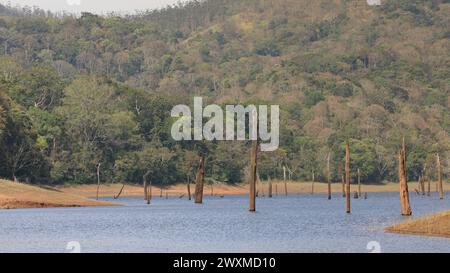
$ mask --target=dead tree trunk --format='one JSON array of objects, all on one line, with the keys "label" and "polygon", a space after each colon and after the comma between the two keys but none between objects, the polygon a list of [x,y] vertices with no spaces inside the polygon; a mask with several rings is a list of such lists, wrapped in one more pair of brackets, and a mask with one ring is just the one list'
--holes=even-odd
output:
[{"label": "dead tree trunk", "polygon": [[252,145],[250,154],[250,158],[249,179],[249,211],[254,212],[256,211],[256,191],[257,169],[257,160],[258,148],[258,144],[256,140],[254,140],[253,142],[252,140]]},{"label": "dead tree trunk", "polygon": [[195,199],[195,203],[198,204],[202,204],[203,196],[204,181],[205,169],[205,155],[202,155],[200,159],[200,160],[196,177]]},{"label": "dead tree trunk", "polygon": [[188,200],[191,200],[191,194],[190,183],[190,179],[188,175],[187,191],[188,195]]},{"label": "dead tree trunk", "polygon": [[285,180],[284,184],[285,190],[285,196],[288,196],[288,192],[287,183]]},{"label": "dead tree trunk", "polygon": [[149,172],[146,172],[143,176],[144,193],[144,200],[148,202],[149,198],[148,193],[148,178]]},{"label": "dead tree trunk", "polygon": [[163,189],[161,185],[160,190],[160,198],[164,197],[163,196]]},{"label": "dead tree trunk", "polygon": [[342,187],[342,191],[344,199],[346,197],[345,182],[345,173],[342,173],[341,175]]},{"label": "dead tree trunk", "polygon": [[273,190],[272,186],[272,182],[269,177],[268,185],[269,183],[268,188],[268,197],[271,198],[273,197],[272,188]]},{"label": "dead tree trunk", "polygon": [[427,163],[424,164],[424,169],[423,169],[421,177],[422,179],[423,190],[422,194],[425,195],[426,195],[425,185],[426,181],[427,164]]},{"label": "dead tree trunk", "polygon": [[312,187],[311,191],[312,189],[311,193],[313,196],[314,192],[315,180],[315,173],[313,170],[312,175]]},{"label": "dead tree trunk", "polygon": [[149,188],[148,199],[149,199],[148,203],[150,204],[153,194],[152,196],[152,182],[150,179],[149,184]]},{"label": "dead tree trunk", "polygon": [[123,185],[118,194],[113,197],[114,199],[118,199],[122,193],[125,186],[126,185]]},{"label": "dead tree trunk", "polygon": [[412,214],[409,198],[409,194],[406,175],[406,149],[404,139],[403,141],[402,149],[399,155],[399,178],[400,192],[401,212],[403,216],[411,216]]},{"label": "dead tree trunk", "polygon": [[444,198],[444,193],[442,177],[441,170],[441,166],[440,157],[438,153],[436,156],[436,163],[437,179],[439,190],[439,196],[442,201]]},{"label": "dead tree trunk", "polygon": [[100,171],[101,163],[98,163],[97,168],[97,184],[96,199],[97,200],[99,199],[99,195],[100,179]]},{"label": "dead tree trunk", "polygon": [[347,213],[351,213],[351,209],[350,205],[351,200],[350,193],[351,188],[350,185],[350,147],[348,142],[346,145],[345,171],[346,187],[346,211]]},{"label": "dead tree trunk", "polygon": [[362,195],[361,190],[361,176],[359,167],[357,171],[358,177],[358,196],[362,196],[361,193]]},{"label": "dead tree trunk", "polygon": [[330,157],[331,157],[330,153],[328,153],[327,160],[327,172],[328,188],[328,200],[331,200],[332,196],[331,189],[331,180],[330,163]]}]

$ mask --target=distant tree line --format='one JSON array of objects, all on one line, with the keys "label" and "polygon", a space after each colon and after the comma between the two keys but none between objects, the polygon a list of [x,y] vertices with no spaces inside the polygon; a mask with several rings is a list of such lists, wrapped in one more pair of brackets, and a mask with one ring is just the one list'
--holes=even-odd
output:
[{"label": "distant tree line", "polygon": [[436,153],[441,154],[444,177],[450,174],[450,51],[449,18],[450,4],[448,0],[406,1],[387,0],[381,7],[370,7],[365,20],[360,20],[361,13],[345,1],[340,5],[327,1],[288,0],[270,1],[207,0],[190,2],[128,16],[83,14],[76,16],[68,14],[54,14],[35,8],[16,8],[0,5],[0,177],[36,183],[90,183],[96,181],[96,170],[100,163],[102,181],[142,183],[145,173],[157,186],[193,180],[200,153],[206,155],[206,176],[209,183],[220,181],[235,183],[244,181],[248,160],[249,142],[174,142],[170,135],[171,124],[170,111],[175,104],[191,104],[193,96],[202,96],[207,103],[281,104],[281,148],[275,152],[261,154],[258,170],[261,179],[283,179],[286,173],[288,178],[302,180],[326,180],[326,159],[330,153],[333,181],[340,181],[346,140],[351,142],[353,175],[359,169],[365,182],[397,181],[396,158],[403,136],[408,142],[407,176],[409,180],[417,180],[425,165],[432,169]]}]

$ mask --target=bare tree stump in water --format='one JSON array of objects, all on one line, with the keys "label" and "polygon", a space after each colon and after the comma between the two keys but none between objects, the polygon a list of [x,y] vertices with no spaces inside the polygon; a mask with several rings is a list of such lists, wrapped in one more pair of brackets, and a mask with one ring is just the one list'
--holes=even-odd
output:
[{"label": "bare tree stump in water", "polygon": [[327,172],[328,188],[328,200],[331,200],[332,196],[331,189],[331,180],[330,163],[331,155],[332,154],[328,153],[327,160]]},{"label": "bare tree stump in water", "polygon": [[124,183],[120,190],[118,194],[113,197],[114,199],[118,199],[122,193],[123,190],[125,186]]},{"label": "bare tree stump in water", "polygon": [[196,177],[195,199],[195,203],[198,204],[202,204],[203,196],[204,181],[205,171],[205,155],[202,155],[200,159],[200,160]]},{"label": "bare tree stump in water", "polygon": [[257,140],[253,140],[252,143],[250,155],[250,159],[249,178],[249,211],[254,212],[256,211],[256,191],[257,169],[257,160],[258,148],[258,144]]},{"label": "bare tree stump in water", "polygon": [[400,153],[399,154],[399,178],[400,192],[401,212],[403,216],[410,216],[412,215],[411,206],[410,208],[409,194],[408,187],[406,175],[406,153],[405,140],[403,139],[402,149]]},{"label": "bare tree stump in water", "polygon": [[285,180],[284,184],[285,190],[285,196],[288,196],[288,192],[287,183]]},{"label": "bare tree stump in water", "polygon": [[313,196],[314,192],[315,180],[315,173],[313,170],[312,175],[312,186],[311,193]]},{"label": "bare tree stump in water", "polygon": [[188,199],[190,202],[191,198],[191,193],[190,184],[190,180],[188,176],[187,191],[188,195]]},{"label": "bare tree stump in water", "polygon": [[268,197],[271,198],[273,197],[272,190],[272,182],[269,177],[268,193]]},{"label": "bare tree stump in water", "polygon": [[442,177],[441,170],[441,166],[440,157],[438,153],[436,156],[436,162],[437,180],[439,191],[439,196],[442,201],[444,198],[444,193]]},{"label": "bare tree stump in water", "polygon": [[149,205],[151,204],[152,194],[152,183],[150,179],[149,183],[147,196],[147,204]]},{"label": "bare tree stump in water", "polygon": [[149,171],[147,172],[143,175],[144,192],[144,199],[147,203],[148,204],[150,203],[150,199],[148,191],[148,177],[150,173]]},{"label": "bare tree stump in water", "polygon": [[96,199],[97,200],[99,199],[99,195],[100,179],[100,171],[101,163],[98,163],[97,168],[97,184]]},{"label": "bare tree stump in water", "polygon": [[350,184],[350,147],[348,142],[347,141],[346,148],[346,159],[345,169],[346,189],[346,211],[347,213],[351,213],[351,208],[350,204],[351,200],[350,194],[351,189]]},{"label": "bare tree stump in water", "polygon": [[353,195],[354,199],[359,199],[359,195],[360,196],[356,190],[354,193],[354,197]]},{"label": "bare tree stump in water", "polygon": [[360,170],[358,167],[357,172],[357,174],[358,178],[357,176],[358,182],[358,196],[361,196],[361,177]]}]

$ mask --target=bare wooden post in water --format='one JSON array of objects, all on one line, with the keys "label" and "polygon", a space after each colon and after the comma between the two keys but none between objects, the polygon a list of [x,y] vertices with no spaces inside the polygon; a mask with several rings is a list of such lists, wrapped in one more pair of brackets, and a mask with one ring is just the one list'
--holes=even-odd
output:
[{"label": "bare wooden post in water", "polygon": [[311,193],[313,196],[314,192],[315,180],[315,173],[316,172],[312,171],[312,189]]},{"label": "bare wooden post in water", "polygon": [[436,163],[437,179],[439,190],[439,196],[442,201],[444,198],[443,182],[442,179],[441,168],[440,157],[438,153],[436,156]]},{"label": "bare wooden post in water", "polygon": [[358,177],[358,196],[360,197],[362,196],[361,193],[362,195],[361,190],[361,177],[360,170],[359,167],[357,171]]},{"label": "bare wooden post in water", "polygon": [[346,190],[346,211],[347,213],[351,213],[351,208],[350,204],[351,200],[350,193],[351,188],[350,185],[350,147],[348,142],[347,141],[346,147],[345,170]]},{"label": "bare wooden post in water", "polygon": [[331,200],[332,196],[331,189],[331,180],[330,163],[330,157],[331,157],[330,153],[328,153],[327,160],[327,172],[328,188],[328,200]]},{"label": "bare wooden post in water", "polygon": [[97,168],[97,185],[96,200],[100,199],[99,198],[99,194],[100,180],[100,171],[101,163],[98,163]]},{"label": "bare wooden post in water", "polygon": [[144,199],[147,203],[148,205],[149,203],[148,186],[148,177],[150,173],[149,171],[147,172],[143,175],[144,192]]},{"label": "bare wooden post in water", "polygon": [[268,197],[271,198],[273,197],[272,190],[273,190],[272,187],[272,182],[270,178],[269,177],[268,185],[269,183],[268,188]]},{"label": "bare wooden post in water", "polygon": [[288,192],[287,183],[285,180],[284,184],[285,190],[285,196],[288,196]]},{"label": "bare wooden post in water", "polygon": [[400,153],[399,154],[399,178],[400,192],[401,212],[403,216],[411,216],[412,214],[409,198],[409,194],[406,175],[406,153],[405,140],[403,139],[402,149]]},{"label": "bare wooden post in water", "polygon": [[202,155],[200,159],[200,160],[196,177],[195,199],[195,203],[198,204],[202,204],[203,196],[204,179],[205,171],[205,155]]},{"label": "bare wooden post in water", "polygon": [[338,166],[338,173],[341,177],[342,190],[342,194],[344,198],[346,196],[345,193],[345,178],[344,171],[342,170],[342,166],[341,162]]},{"label": "bare wooden post in water", "polygon": [[249,211],[251,212],[255,212],[256,210],[256,191],[257,169],[257,162],[258,144],[257,140],[253,140],[252,143],[250,155],[250,159],[249,178]]},{"label": "bare wooden post in water", "polygon": [[187,190],[188,194],[188,200],[190,201],[191,200],[191,196],[190,181],[190,177],[188,176]]},{"label": "bare wooden post in water", "polygon": [[118,194],[113,196],[114,199],[118,199],[122,193],[125,186],[124,184],[123,184]]}]

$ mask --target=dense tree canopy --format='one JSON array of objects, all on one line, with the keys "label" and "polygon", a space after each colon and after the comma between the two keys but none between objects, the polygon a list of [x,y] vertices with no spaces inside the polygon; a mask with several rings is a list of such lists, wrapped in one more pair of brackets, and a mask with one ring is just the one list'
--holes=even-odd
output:
[{"label": "dense tree canopy", "polygon": [[199,153],[207,153],[206,176],[213,181],[241,182],[245,176],[248,146],[239,142],[200,143],[190,142],[176,143],[170,136],[170,110],[176,103],[192,104],[192,96],[201,96],[208,102],[237,104],[255,102],[281,105],[281,146],[279,151],[261,154],[259,173],[262,179],[283,177],[283,167],[288,168],[293,179],[311,179],[312,173],[319,179],[325,180],[327,155],[331,155],[334,180],[339,181],[346,140],[351,144],[353,174],[359,168],[365,182],[396,181],[396,156],[403,136],[408,144],[408,179],[417,179],[425,163],[432,166],[435,153],[441,153],[445,176],[450,174],[450,3],[446,0],[385,0],[382,6],[366,6],[365,1],[293,0],[208,0],[191,2],[131,16],[98,16],[87,12],[81,15],[53,14],[37,9],[0,7],[0,177],[34,182],[61,183],[66,182],[87,183],[96,181],[96,169],[100,163],[103,181],[140,183],[145,174],[156,184],[164,185],[193,179]]}]

